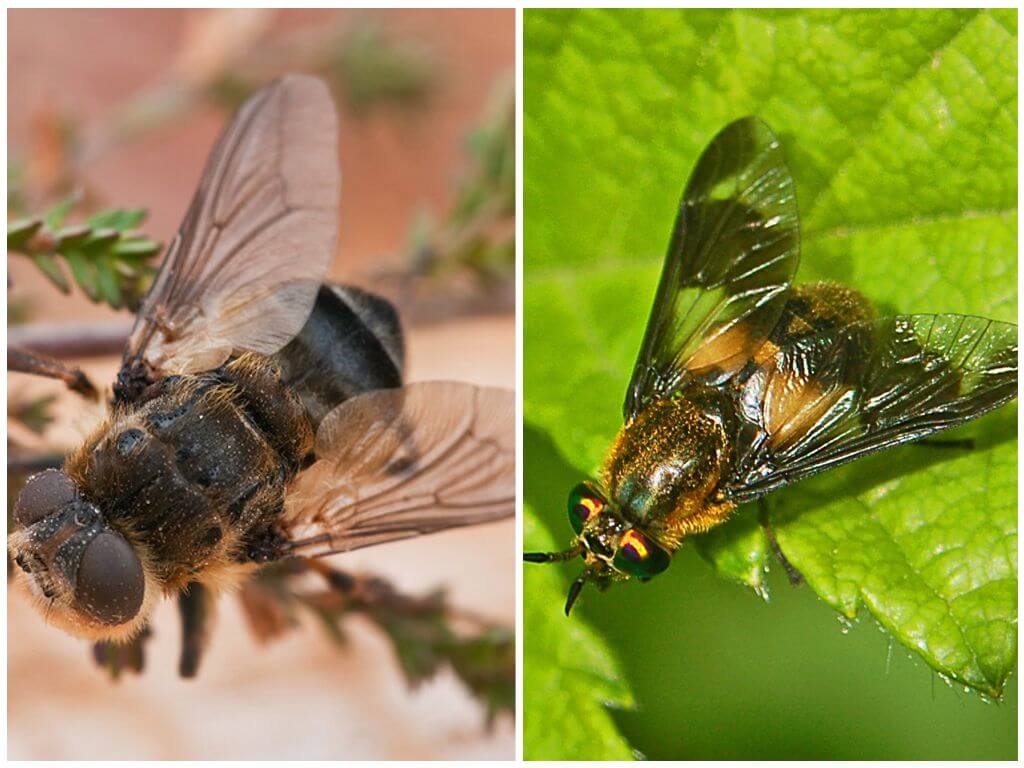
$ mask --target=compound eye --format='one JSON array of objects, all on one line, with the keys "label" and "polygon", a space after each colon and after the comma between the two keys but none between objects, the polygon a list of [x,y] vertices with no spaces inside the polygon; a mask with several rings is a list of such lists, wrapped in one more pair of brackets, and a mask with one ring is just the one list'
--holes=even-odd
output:
[{"label": "compound eye", "polygon": [[57,511],[75,499],[77,494],[75,486],[70,477],[60,470],[49,469],[32,476],[28,479],[15,504],[13,511],[14,520],[22,526],[28,527]]},{"label": "compound eye", "polygon": [[128,542],[120,535],[107,531],[97,535],[87,544],[82,556],[77,574],[76,597],[78,609],[105,625],[116,626],[131,620],[138,613],[144,598],[145,580],[140,560]]},{"label": "compound eye", "polygon": [[568,502],[568,514],[571,526],[577,535],[581,533],[587,521],[602,511],[606,503],[602,497],[596,493],[588,483],[580,483],[571,491]]},{"label": "compound eye", "polygon": [[630,529],[621,538],[613,563],[614,567],[621,572],[644,579],[649,578],[662,572],[668,567],[671,559],[670,555],[641,532],[635,529]]}]

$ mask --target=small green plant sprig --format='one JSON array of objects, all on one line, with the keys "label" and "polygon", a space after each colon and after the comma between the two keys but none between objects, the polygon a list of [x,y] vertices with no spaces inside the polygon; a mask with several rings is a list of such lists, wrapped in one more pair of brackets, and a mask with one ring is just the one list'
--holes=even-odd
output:
[{"label": "small green plant sprig", "polygon": [[439,223],[424,214],[415,222],[410,239],[414,273],[429,276],[442,275],[466,269],[485,285],[503,282],[513,274],[515,259],[515,126],[514,93],[509,80],[498,84],[482,119],[469,135],[465,145],[470,167],[460,182],[455,203]]},{"label": "small green plant sprig", "polygon": [[94,302],[107,304],[116,309],[137,307],[155,271],[152,261],[163,249],[160,243],[136,231],[146,217],[146,210],[110,209],[93,214],[82,224],[66,224],[66,219],[75,207],[75,199],[67,199],[43,215],[9,221],[7,232],[7,251],[28,258],[64,294],[70,293],[73,282]]},{"label": "small green plant sprig", "polygon": [[[412,597],[398,593],[388,581],[375,577],[356,576],[328,567],[319,561],[291,559],[264,568],[242,589],[241,598],[251,630],[259,640],[267,642],[298,626],[300,611],[307,611],[317,618],[331,639],[340,646],[346,643],[343,621],[354,615],[363,615],[385,633],[391,642],[404,677],[410,687],[415,687],[448,667],[484,706],[488,725],[501,711],[513,712],[515,697],[515,654],[514,635],[511,629],[494,625],[478,617],[460,612],[449,604],[443,591],[438,590],[424,596]],[[303,589],[296,578],[311,572],[317,574],[327,584],[325,589]],[[456,626],[466,626],[462,632]]]}]

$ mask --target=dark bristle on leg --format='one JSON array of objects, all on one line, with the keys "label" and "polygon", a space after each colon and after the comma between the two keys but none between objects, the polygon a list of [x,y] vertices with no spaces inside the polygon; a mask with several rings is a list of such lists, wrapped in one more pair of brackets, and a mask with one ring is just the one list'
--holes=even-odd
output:
[{"label": "dark bristle on leg", "polygon": [[523,557],[525,562],[539,563],[560,562],[570,560],[580,555],[582,550],[580,544],[576,545],[567,550],[561,552],[547,553],[538,552],[528,553],[524,553]]},{"label": "dark bristle on leg", "polygon": [[129,641],[122,643],[103,641],[96,642],[93,647],[93,658],[99,666],[105,668],[114,680],[118,679],[123,671],[129,671],[136,674],[141,674],[145,666],[145,643],[153,635],[148,625],[143,628],[141,632]]},{"label": "dark bristle on leg", "polygon": [[763,530],[776,557],[782,565],[792,586],[798,586],[804,582],[804,578],[798,569],[790,563],[781,550],[770,524],[768,517],[768,508],[767,503],[763,497],[759,501],[759,519]]},{"label": "dark bristle on leg", "polygon": [[566,616],[570,615],[573,606],[580,594],[585,582],[585,576],[581,576],[574,581],[570,587],[564,611]]},{"label": "dark bristle on leg", "polygon": [[974,438],[955,439],[933,439],[925,438],[911,444],[924,447],[947,449],[972,450],[976,447]]},{"label": "dark bristle on leg", "polygon": [[210,639],[213,604],[213,598],[208,589],[198,582],[193,582],[178,597],[178,604],[182,625],[182,647],[179,662],[179,675],[183,678],[193,678],[197,675],[200,663]]}]

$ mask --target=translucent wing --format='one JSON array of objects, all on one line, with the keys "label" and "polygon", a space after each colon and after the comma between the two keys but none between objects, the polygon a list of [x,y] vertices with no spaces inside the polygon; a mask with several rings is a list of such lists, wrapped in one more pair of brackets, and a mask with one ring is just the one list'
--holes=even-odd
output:
[{"label": "translucent wing", "polygon": [[624,416],[628,422],[649,400],[675,392],[690,375],[717,375],[720,380],[737,372],[769,335],[779,318],[799,259],[798,213],[793,182],[777,139],[768,126],[755,117],[747,117],[729,124],[714,138],[699,159],[684,192],[657,293],[624,405]]},{"label": "translucent wing", "polygon": [[315,451],[319,461],[300,475],[286,499],[285,528],[295,550],[314,556],[351,550],[408,537],[510,517],[514,514],[515,484],[515,433],[513,396],[510,391],[451,382],[428,382],[362,394],[342,404],[327,416],[318,431]]},{"label": "translucent wing", "polygon": [[125,355],[126,363],[145,361],[153,371],[183,373],[216,368],[234,351],[276,352],[302,328],[334,253],[340,178],[338,167],[336,114],[326,85],[312,77],[290,75],[250,97],[218,140],[185,218],[140,309]]},{"label": "translucent wing", "polygon": [[861,323],[809,335],[785,346],[751,375],[738,395],[741,426],[734,471],[723,487],[724,497],[740,502],[880,449],[910,441],[965,423],[1015,398],[1017,390],[1017,326],[972,316],[948,315],[907,315]]}]

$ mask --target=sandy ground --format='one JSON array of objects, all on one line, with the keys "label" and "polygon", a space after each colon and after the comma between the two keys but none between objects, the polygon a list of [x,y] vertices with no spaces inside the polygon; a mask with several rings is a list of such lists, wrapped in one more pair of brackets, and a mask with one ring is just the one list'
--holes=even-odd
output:
[{"label": "sandy ground", "polygon": [[[312,624],[269,646],[260,648],[249,634],[235,598],[223,598],[215,637],[197,680],[184,682],[176,676],[180,629],[173,603],[157,609],[145,675],[113,684],[91,662],[89,645],[46,625],[15,587],[8,602],[8,757],[12,759],[329,759],[513,759],[513,722],[505,716],[489,734],[483,728],[483,711],[449,673],[411,692],[406,688],[386,638],[357,619],[349,623],[350,646],[341,652]],[[447,73],[445,88],[421,121],[342,118],[343,187],[339,252],[333,277],[363,280],[402,247],[414,212],[425,205],[439,211],[450,198],[461,158],[461,142],[483,108],[495,76],[512,69],[514,15],[510,12],[401,12],[379,15],[389,28],[429,43]],[[173,56],[186,21],[183,11],[103,12],[12,11],[9,15],[9,146],[27,141],[32,109],[47,102],[71,108],[88,119],[150,81]],[[514,620],[514,526],[508,522],[364,550],[333,559],[339,567],[377,572],[407,590],[420,593],[444,584],[455,604],[511,625]],[[151,233],[166,240],[177,225],[222,118],[204,113],[101,159],[87,173],[107,199],[151,208]],[[407,337],[410,379],[442,378],[514,386],[514,319],[508,315],[411,328]],[[77,298],[63,299],[30,269],[12,259],[13,294],[31,300],[37,321],[109,320],[114,314]],[[86,434],[100,412],[63,392],[49,441],[67,447]],[[14,374],[9,379],[10,398],[62,390],[50,383]],[[78,361],[97,383],[110,385],[116,359]],[[325,17],[324,12],[306,11],[283,15],[283,26]]]}]

